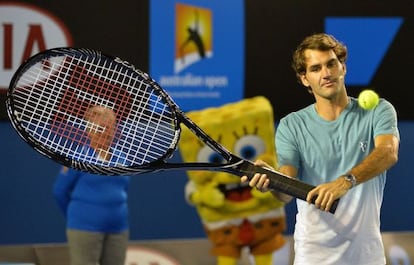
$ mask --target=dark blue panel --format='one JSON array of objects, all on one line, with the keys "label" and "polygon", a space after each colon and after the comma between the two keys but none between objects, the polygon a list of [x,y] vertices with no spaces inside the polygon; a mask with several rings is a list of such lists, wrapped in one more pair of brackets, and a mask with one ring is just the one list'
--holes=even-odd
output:
[{"label": "dark blue panel", "polygon": [[333,34],[335,37],[344,42],[348,49],[349,55],[347,63],[347,68],[346,83],[349,85],[354,85],[369,86],[372,79],[400,28],[403,22],[403,17],[327,17],[325,20],[325,31],[330,34]]},{"label": "dark blue panel", "polygon": [[[59,169],[59,165],[45,158],[33,150],[19,138],[9,123],[4,122],[0,124],[0,136],[2,140],[2,150],[0,154],[2,169],[0,176],[0,244],[42,243],[59,242],[65,242],[65,223],[62,215],[55,204],[51,191],[55,176]],[[184,187],[188,177],[181,171],[171,171],[136,176],[131,180],[130,193],[131,240],[182,238],[199,238],[205,236],[201,223],[195,208],[187,204],[184,198]],[[401,231],[414,230],[414,207],[411,203],[410,190],[414,183],[411,171],[413,161],[411,152],[414,148],[414,122],[404,121],[399,123],[401,135],[400,158],[397,164],[389,171],[382,213],[382,231]],[[291,234],[293,230],[296,211],[295,204],[291,203],[286,208],[288,223],[287,233]],[[177,152],[173,158],[176,162],[181,160]]]}]

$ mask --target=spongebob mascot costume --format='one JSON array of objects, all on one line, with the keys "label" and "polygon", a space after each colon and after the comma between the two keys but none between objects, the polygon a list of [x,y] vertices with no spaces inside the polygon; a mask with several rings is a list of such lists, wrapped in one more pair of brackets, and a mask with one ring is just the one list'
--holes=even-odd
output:
[{"label": "spongebob mascot costume", "polygon": [[[185,189],[187,201],[196,208],[208,238],[212,244],[211,254],[217,257],[217,265],[236,265],[241,256],[243,249],[247,248],[256,265],[273,265],[273,253],[285,244],[285,239],[282,234],[286,227],[284,204],[276,199],[270,192],[263,193],[240,182],[240,178],[231,174],[213,171],[187,171],[189,179]],[[274,123],[272,107],[266,98],[260,96],[214,108],[209,108],[199,111],[188,112],[187,115],[209,135],[233,153],[241,157],[252,161],[259,159],[266,161],[269,165],[276,166],[276,152],[274,142]],[[220,156],[196,138],[187,128],[183,128],[179,148],[182,158],[186,162],[220,162]]]}]

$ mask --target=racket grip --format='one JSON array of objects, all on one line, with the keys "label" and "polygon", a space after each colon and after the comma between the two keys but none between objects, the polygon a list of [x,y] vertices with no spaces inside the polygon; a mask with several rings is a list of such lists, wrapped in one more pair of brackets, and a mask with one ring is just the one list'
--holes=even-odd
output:
[{"label": "racket grip", "polygon": [[[316,187],[306,183],[294,178],[285,175],[279,172],[260,167],[250,164],[248,169],[245,168],[246,172],[254,172],[254,174],[246,174],[250,178],[256,173],[266,174],[270,181],[269,188],[286,194],[305,201],[309,192]],[[336,199],[332,205],[329,211],[330,213],[334,214],[337,208],[340,199]],[[311,203],[315,204],[316,196],[312,199]]]},{"label": "racket grip", "polygon": [[[297,179],[282,175],[275,172],[271,171],[266,173],[270,181],[269,188],[282,192],[305,201],[309,192],[310,191],[315,188],[315,186],[308,184]],[[340,199],[336,199],[332,205],[329,211],[330,213],[334,214],[337,208]],[[314,196],[311,201],[312,204],[316,204],[315,203],[317,196]]]}]

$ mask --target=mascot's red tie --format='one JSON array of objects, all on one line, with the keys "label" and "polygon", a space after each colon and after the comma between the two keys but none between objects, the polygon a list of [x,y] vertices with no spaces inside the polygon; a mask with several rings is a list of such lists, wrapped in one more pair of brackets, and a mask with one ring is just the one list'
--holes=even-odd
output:
[{"label": "mascot's red tie", "polygon": [[246,219],[244,219],[243,222],[240,227],[239,233],[239,237],[240,241],[244,244],[247,244],[254,240],[254,229],[251,223]]}]

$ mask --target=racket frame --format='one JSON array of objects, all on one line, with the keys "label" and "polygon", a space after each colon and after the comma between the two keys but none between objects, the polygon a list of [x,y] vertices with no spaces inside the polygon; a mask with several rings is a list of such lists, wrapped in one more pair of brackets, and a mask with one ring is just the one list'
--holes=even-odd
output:
[{"label": "racket frame", "polygon": [[[21,138],[39,153],[63,165],[80,170],[92,173],[106,175],[131,175],[169,170],[203,170],[224,172],[239,176],[246,176],[250,179],[257,173],[266,174],[270,181],[269,188],[292,196],[302,200],[306,200],[307,193],[316,187],[276,171],[256,166],[253,162],[248,161],[233,154],[223,146],[216,142],[188,117],[185,114],[162,87],[146,73],[138,69],[130,63],[119,58],[101,53],[101,52],[88,49],[79,49],[67,47],[61,47],[43,51],[29,58],[20,66],[11,80],[6,100],[7,112],[13,126]],[[162,157],[155,161],[143,165],[121,166],[103,166],[81,161],[73,160],[48,148],[28,133],[22,125],[14,109],[13,90],[19,78],[21,73],[34,64],[40,62],[39,58],[43,59],[51,57],[55,54],[69,53],[82,52],[95,56],[103,56],[123,65],[141,76],[146,84],[152,87],[161,96],[171,109],[176,131],[176,135],[170,146]],[[189,129],[202,141],[221,156],[228,163],[224,164],[218,164],[194,162],[190,163],[167,163],[166,160],[172,157],[178,145],[180,139],[181,123]],[[337,207],[339,199],[334,202],[329,212],[334,213]]]}]

